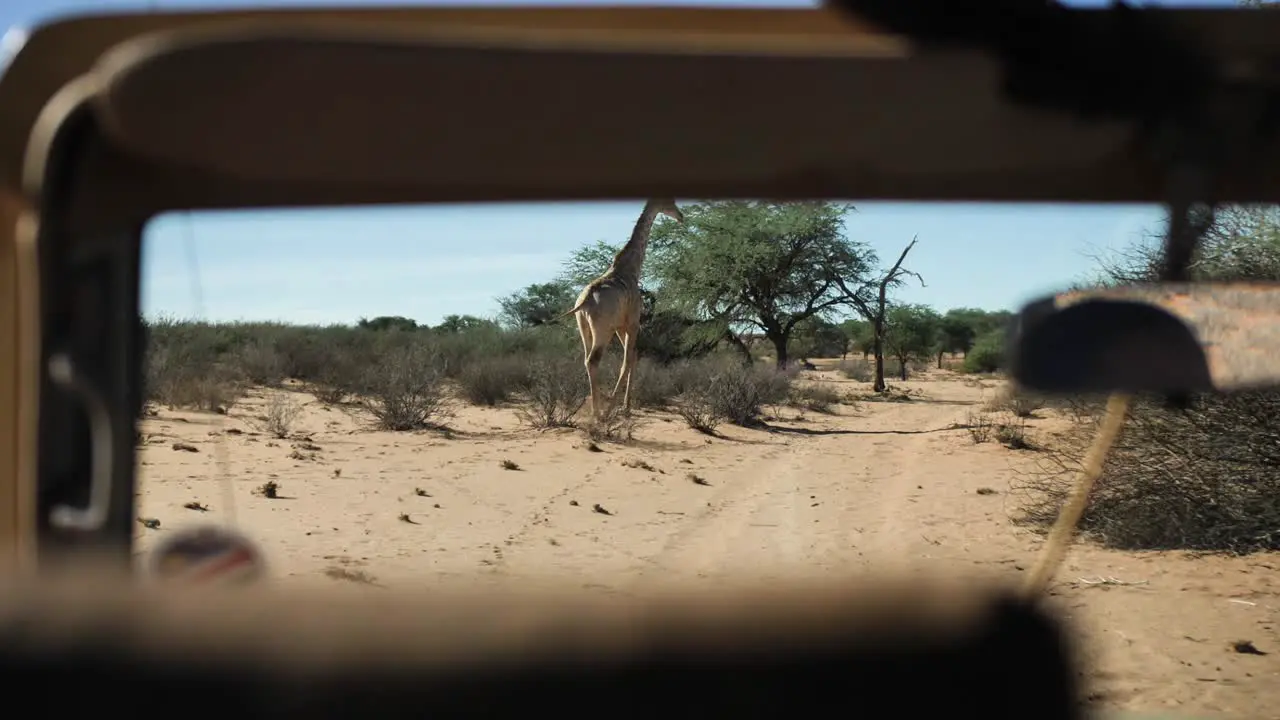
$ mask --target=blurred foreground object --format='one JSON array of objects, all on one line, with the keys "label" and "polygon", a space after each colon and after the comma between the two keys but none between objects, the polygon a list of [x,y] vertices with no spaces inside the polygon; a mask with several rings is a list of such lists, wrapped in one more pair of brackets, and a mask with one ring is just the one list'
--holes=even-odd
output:
[{"label": "blurred foreground object", "polygon": [[209,525],[180,530],[160,541],[146,559],[151,577],[168,582],[246,584],[263,579],[267,575],[262,551],[248,537],[220,526]]},{"label": "blurred foreground object", "polygon": [[1010,330],[1009,363],[1013,380],[1026,389],[1057,393],[1148,392],[1160,393],[1227,392],[1280,385],[1280,284],[1242,283],[1178,283],[1141,285],[1063,293],[1027,304]]},{"label": "blurred foreground object", "polygon": [[605,595],[519,593],[490,588],[473,595],[399,593],[382,590],[352,593],[175,587],[145,589],[85,571],[43,585],[0,591],[0,671],[11,686],[8,702],[48,703],[48,686],[76,687],[55,699],[59,713],[94,713],[115,707],[196,708],[243,718],[527,717],[534,707],[569,717],[597,717],[604,710],[627,716],[790,718],[803,706],[892,716],[1074,719],[1082,716],[1075,671],[1064,628],[1039,609],[1001,592],[869,578],[846,590],[800,585],[783,592],[671,591],[642,598]]}]

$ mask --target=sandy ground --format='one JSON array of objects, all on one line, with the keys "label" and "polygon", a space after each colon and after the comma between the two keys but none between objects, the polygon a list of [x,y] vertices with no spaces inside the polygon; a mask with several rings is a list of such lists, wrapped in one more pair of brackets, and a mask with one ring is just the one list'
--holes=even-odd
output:
[{"label": "sandy ground", "polygon": [[[1040,539],[1009,522],[1017,500],[1007,491],[1019,470],[1035,463],[1035,453],[973,442],[966,430],[953,428],[998,392],[998,382],[979,384],[942,372],[905,385],[922,393],[915,401],[841,406],[837,415],[782,410],[773,431],[724,428],[724,439],[697,434],[672,415],[645,413],[630,444],[601,443],[595,452],[577,431],[538,432],[521,427],[512,409],[459,408],[454,434],[373,432],[360,412],[325,408],[308,395],[293,438],[276,441],[257,427],[264,396],[257,392],[224,416],[164,411],[146,421],[140,460],[140,516],[161,519],[159,529],[138,528],[141,551],[175,528],[202,522],[232,522],[261,542],[274,575],[282,582],[358,586],[368,591],[449,582],[573,583],[622,594],[668,578],[758,582],[803,576],[842,577],[891,568],[1013,582],[1031,565]],[[1193,557],[1169,553],[1121,553],[1081,544],[1072,550],[1053,590],[1054,601],[1084,633],[1094,700],[1100,707],[1224,717],[1280,718],[1279,557],[1260,555],[1244,558]],[[863,392],[867,386],[824,372],[810,374],[849,392]],[[270,500],[254,492],[266,480],[278,482],[280,499]],[[1247,639],[1266,655],[1235,653],[1230,644]],[[183,508],[194,500],[208,512]],[[1047,416],[1032,425],[1064,421]],[[175,441],[196,451],[174,450]]]}]

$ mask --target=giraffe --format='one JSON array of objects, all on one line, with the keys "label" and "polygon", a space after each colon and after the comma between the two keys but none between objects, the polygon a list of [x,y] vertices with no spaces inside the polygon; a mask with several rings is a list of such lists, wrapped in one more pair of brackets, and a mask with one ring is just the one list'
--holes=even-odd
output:
[{"label": "giraffe", "polygon": [[616,334],[624,349],[622,368],[610,399],[610,404],[614,403],[619,389],[624,391],[623,407],[629,413],[631,378],[636,360],[636,346],[642,302],[639,281],[650,232],[656,216],[661,213],[683,224],[684,216],[672,199],[651,199],[645,205],[626,244],[616,255],[610,267],[582,290],[573,308],[559,317],[575,314],[584,351],[584,362],[588,377],[593,418],[597,423],[600,418],[599,394],[597,387],[597,370],[604,351]]}]

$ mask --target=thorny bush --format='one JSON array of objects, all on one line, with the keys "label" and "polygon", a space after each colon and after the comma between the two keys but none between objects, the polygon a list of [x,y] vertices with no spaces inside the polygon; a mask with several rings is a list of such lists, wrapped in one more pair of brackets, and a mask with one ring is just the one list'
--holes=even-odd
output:
[{"label": "thorny bush", "polygon": [[368,368],[362,388],[365,406],[376,419],[380,428],[387,430],[401,431],[443,427],[448,418],[452,416],[451,405],[444,386],[444,369],[440,356],[429,348],[413,345],[390,348]]},{"label": "thorny bush", "polygon": [[[1110,547],[1138,550],[1176,549],[1240,553],[1280,549],[1280,392],[1269,390],[1197,397],[1191,410],[1170,409],[1159,399],[1141,398],[1136,401],[1092,495],[1080,529]],[[1069,491],[1102,416],[1100,399],[1079,400],[1073,413],[1077,419],[1054,443],[1037,470],[1026,474],[1017,482],[1025,497],[1018,520],[1043,528],[1051,524]]]}]

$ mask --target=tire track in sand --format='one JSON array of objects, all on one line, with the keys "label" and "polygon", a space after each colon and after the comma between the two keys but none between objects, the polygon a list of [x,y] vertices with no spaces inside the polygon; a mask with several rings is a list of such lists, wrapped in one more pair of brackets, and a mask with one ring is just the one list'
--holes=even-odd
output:
[{"label": "tire track in sand", "polygon": [[[901,562],[931,561],[937,546],[922,533],[932,510],[927,499],[932,487],[948,480],[930,471],[937,456],[955,442],[954,431],[922,432],[946,427],[935,404],[920,402],[885,404],[868,409],[863,415],[832,418],[828,428],[792,435],[784,447],[716,494],[707,510],[691,516],[677,527],[636,580],[640,584],[671,578],[729,578],[756,581],[812,575],[852,574]],[[966,408],[956,408],[954,421],[962,419]]]}]

